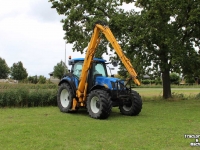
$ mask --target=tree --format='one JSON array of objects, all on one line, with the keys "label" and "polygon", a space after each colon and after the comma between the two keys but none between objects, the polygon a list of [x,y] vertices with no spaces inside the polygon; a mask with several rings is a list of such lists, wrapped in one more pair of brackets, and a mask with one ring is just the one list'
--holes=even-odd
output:
[{"label": "tree", "polygon": [[10,69],[7,65],[6,61],[0,57],[0,79],[3,79],[8,78],[9,72],[10,74]]},{"label": "tree", "polygon": [[[167,99],[171,97],[170,75],[170,71],[174,72],[178,72],[182,71],[186,73],[195,71],[200,64],[199,59],[192,59],[192,57],[199,57],[199,53],[194,49],[194,45],[199,48],[200,42],[199,38],[200,32],[200,2],[195,0],[181,0],[183,1],[171,0],[166,1],[158,0],[136,0],[135,5],[141,8],[141,12],[136,12],[133,10],[126,12],[117,6],[121,6],[123,1],[116,1],[118,0],[108,1],[104,0],[98,1],[93,0],[89,2],[85,1],[71,0],[49,0],[53,4],[52,8],[56,8],[58,14],[66,15],[66,19],[62,19],[63,28],[66,32],[64,37],[68,43],[73,43],[74,45],[73,50],[82,52],[87,46],[91,36],[94,23],[98,20],[102,20],[108,23],[115,36],[120,43],[125,53],[133,58],[130,60],[138,60],[132,63],[137,65],[142,63],[143,67],[141,68],[147,68],[147,72],[154,72],[158,77],[162,75],[163,91],[163,97]],[[107,52],[107,45],[111,45],[103,38],[98,48],[98,55]],[[134,6],[133,0],[126,0],[125,2],[133,6]],[[191,60],[191,65],[187,60]],[[198,64],[194,66],[192,64]]]},{"label": "tree", "polygon": [[[50,0],[48,1],[52,3],[52,8],[56,8],[57,12],[61,15],[61,14],[66,16],[66,18],[61,21],[63,24],[63,30],[65,30],[66,31],[64,39],[66,39],[67,43],[73,43],[73,50],[75,51],[79,51],[83,53],[89,42],[93,31],[94,23],[100,20],[102,21],[109,22],[107,21],[115,15],[116,15],[119,9],[120,8],[116,8],[123,3],[117,0],[107,1],[106,0],[100,1],[92,0],[88,1],[70,0]],[[100,44],[96,53],[96,57],[100,57],[103,53],[107,52],[105,45],[107,45],[107,41],[103,38]]]},{"label": "tree", "polygon": [[28,79],[29,84],[30,83],[37,84],[38,82],[37,75],[33,76],[29,76]]},{"label": "tree", "polygon": [[58,62],[56,66],[54,66],[53,76],[58,78],[61,79],[65,73],[69,72],[68,71],[67,67],[63,61],[62,60],[59,64]]},{"label": "tree", "polygon": [[[146,61],[153,66],[153,70],[157,69],[161,72],[162,76],[163,86],[163,97],[167,98],[171,97],[170,76],[170,71],[178,72],[182,71],[186,73],[188,69],[192,72],[199,68],[190,64],[195,64],[200,65],[196,58],[199,55],[193,46],[195,45],[199,46],[200,41],[199,37],[200,31],[200,22],[198,18],[200,17],[200,7],[199,9],[200,1],[190,0],[191,1],[185,0],[180,1],[172,0],[167,1],[157,0],[138,0],[135,4],[143,9],[135,18],[134,24],[130,28],[130,33],[133,35],[129,35],[135,40],[130,41],[130,46],[135,47],[136,53],[141,59]],[[134,12],[130,13],[134,15]]]},{"label": "tree", "polygon": [[44,76],[40,75],[38,81],[39,84],[45,84],[46,82],[46,78]]},{"label": "tree", "polygon": [[26,70],[23,66],[22,62],[20,60],[18,63],[14,63],[12,67],[11,68],[11,78],[15,79],[16,80],[22,80],[27,78],[28,74]]},{"label": "tree", "polygon": [[194,76],[188,75],[184,77],[184,78],[186,82],[186,83],[193,84],[195,83],[195,79]]},{"label": "tree", "polygon": [[163,91],[163,97],[167,98],[171,97],[170,76],[170,72],[181,72],[185,74],[192,73],[196,72],[200,64],[199,57],[199,53],[195,50],[194,45],[198,46],[200,41],[199,38],[200,29],[199,26],[199,7],[200,3],[194,0],[186,1],[188,0],[180,1],[170,0],[166,2],[161,0],[136,0],[136,6],[141,7],[143,10],[135,15],[135,11],[131,11],[128,16],[129,20],[132,23],[127,22],[129,27],[129,37],[133,38],[130,39],[127,45],[130,48],[126,50],[128,54],[135,54],[142,61],[146,60],[146,66],[149,66],[149,70],[156,72],[159,77],[159,71],[162,75]]}]

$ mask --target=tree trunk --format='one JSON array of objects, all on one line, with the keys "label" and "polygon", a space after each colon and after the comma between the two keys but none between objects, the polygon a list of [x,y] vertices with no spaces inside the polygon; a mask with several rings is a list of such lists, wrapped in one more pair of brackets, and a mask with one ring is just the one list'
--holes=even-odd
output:
[{"label": "tree trunk", "polygon": [[163,73],[162,71],[162,75],[163,89],[163,98],[166,99],[171,98],[172,97],[171,93],[170,78],[170,74],[168,69],[165,69]]}]

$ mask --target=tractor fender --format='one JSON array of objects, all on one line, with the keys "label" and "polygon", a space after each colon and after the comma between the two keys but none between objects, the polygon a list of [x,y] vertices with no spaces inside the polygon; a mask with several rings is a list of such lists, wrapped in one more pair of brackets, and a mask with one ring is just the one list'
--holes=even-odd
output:
[{"label": "tractor fender", "polygon": [[100,85],[95,85],[88,91],[92,91],[98,89],[108,89],[104,86]]},{"label": "tractor fender", "polygon": [[59,86],[63,83],[65,83],[69,84],[69,85],[72,89],[72,96],[75,97],[76,97],[76,87],[74,82],[72,82],[74,81],[69,79],[71,78],[67,79],[69,78],[64,78],[59,82],[58,86]]}]

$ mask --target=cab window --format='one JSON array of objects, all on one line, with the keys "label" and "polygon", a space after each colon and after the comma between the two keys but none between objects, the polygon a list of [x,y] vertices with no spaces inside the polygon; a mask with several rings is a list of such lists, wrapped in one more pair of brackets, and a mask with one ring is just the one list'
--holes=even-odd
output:
[{"label": "cab window", "polygon": [[94,76],[96,74],[100,74],[105,77],[106,77],[106,73],[104,65],[101,63],[97,63],[99,64],[96,64],[94,68],[95,68],[94,71]]},{"label": "cab window", "polygon": [[83,63],[84,62],[78,62],[74,64],[73,70],[73,74],[77,76],[79,78],[81,74]]}]

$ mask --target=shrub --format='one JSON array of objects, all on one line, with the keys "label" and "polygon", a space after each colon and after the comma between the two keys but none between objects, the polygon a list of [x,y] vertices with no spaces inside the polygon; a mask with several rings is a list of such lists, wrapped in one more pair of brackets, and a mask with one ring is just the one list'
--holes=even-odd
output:
[{"label": "shrub", "polygon": [[179,78],[178,74],[174,73],[171,73],[170,76],[170,80],[171,84],[179,84],[180,76]]},{"label": "shrub", "polygon": [[149,84],[150,84],[150,80],[142,80],[142,84],[146,84],[144,85]]},{"label": "shrub", "polygon": [[192,84],[196,82],[195,81],[194,77],[190,76],[187,76],[185,77],[186,83]]},{"label": "shrub", "polygon": [[161,79],[160,78],[156,78],[158,79],[155,79],[155,84],[157,85],[161,85],[162,83]]},{"label": "shrub", "polygon": [[56,98],[57,90],[57,86],[52,86],[51,88],[47,88],[50,86],[47,86],[45,87],[40,85],[34,86],[30,85],[24,86],[25,85],[21,86],[20,85],[19,83],[18,87],[16,86],[9,88],[8,86],[4,86],[2,90],[0,90],[0,107],[25,107],[44,106],[53,106],[57,105]]},{"label": "shrub", "polygon": [[189,98],[187,97],[182,93],[177,93],[173,92],[172,95],[173,100],[187,100]]}]

